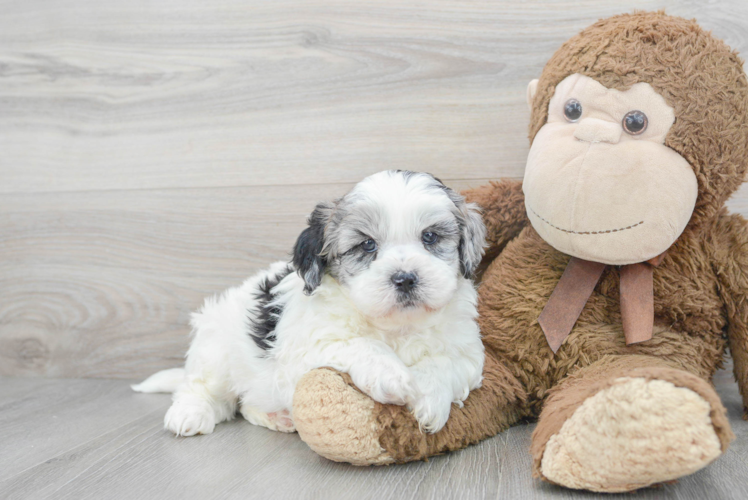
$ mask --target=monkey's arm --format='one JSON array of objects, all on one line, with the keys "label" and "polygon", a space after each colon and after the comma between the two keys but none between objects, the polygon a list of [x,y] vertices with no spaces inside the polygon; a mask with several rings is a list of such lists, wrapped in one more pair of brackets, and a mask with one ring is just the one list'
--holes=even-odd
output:
[{"label": "monkey's arm", "polygon": [[743,418],[748,420],[748,222],[738,214],[722,215],[715,229],[716,233],[714,240],[717,244],[716,252],[715,267],[719,280],[722,298],[725,303],[728,316],[728,335],[730,350],[734,365],[734,373],[743,401]]},{"label": "monkey's arm", "polygon": [[487,230],[487,239],[488,247],[483,262],[489,262],[495,258],[509,241],[517,236],[524,227],[529,224],[525,209],[524,196],[522,189],[522,181],[505,179],[497,182],[493,182],[473,189],[467,190],[462,193],[469,202],[477,203],[483,210],[483,217]]}]

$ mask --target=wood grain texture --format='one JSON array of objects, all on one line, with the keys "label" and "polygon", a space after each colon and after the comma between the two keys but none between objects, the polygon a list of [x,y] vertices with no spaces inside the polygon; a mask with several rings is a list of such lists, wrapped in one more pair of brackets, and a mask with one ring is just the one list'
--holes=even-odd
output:
[{"label": "wood grain texture", "polygon": [[[0,374],[70,377],[143,377],[158,369],[180,364],[187,345],[187,318],[204,297],[240,283],[247,275],[286,255],[315,202],[338,196],[367,174],[390,167],[432,171],[457,189],[501,177],[521,178],[527,152],[525,87],[563,41],[598,18],[636,9],[667,9],[670,13],[694,18],[743,54],[748,54],[748,3],[741,1],[613,0],[479,1],[431,0],[427,1],[257,0],[94,2],[90,0],[3,0],[0,21]],[[748,214],[748,191],[742,189],[730,206]]]},{"label": "wood grain texture", "polygon": [[387,467],[358,467],[326,461],[310,450],[295,434],[276,433],[251,425],[241,419],[219,425],[212,435],[177,439],[161,428],[163,415],[171,401],[168,395],[132,393],[124,380],[56,380],[9,378],[0,379],[0,496],[4,499],[122,499],[143,498],[177,499],[288,498],[319,499],[470,499],[491,498],[519,500],[580,498],[620,500],[659,499],[699,500],[708,499],[743,500],[748,497],[748,424],[741,420],[742,403],[730,373],[722,370],[715,378],[715,386],[728,409],[730,422],[738,438],[727,453],[703,470],[664,487],[621,495],[599,495],[568,490],[532,479],[529,443],[534,425],[521,424],[475,446],[423,462]]},{"label": "wood grain texture", "polygon": [[402,1],[288,0],[265,2],[257,0],[96,2],[80,0],[31,1],[4,1],[0,29],[2,178],[0,192],[273,185],[355,182],[365,175],[386,168],[426,169],[446,179],[521,176],[527,150],[525,89],[560,43],[598,18],[629,10],[667,8],[671,13],[695,18],[740,51],[748,54],[745,28],[748,9],[743,1],[663,0],[605,0],[513,2],[503,1],[458,2],[453,0]]}]

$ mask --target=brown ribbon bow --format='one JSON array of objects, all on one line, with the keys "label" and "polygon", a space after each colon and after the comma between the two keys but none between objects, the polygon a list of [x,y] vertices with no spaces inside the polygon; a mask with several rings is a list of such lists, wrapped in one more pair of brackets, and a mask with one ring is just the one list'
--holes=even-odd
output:
[{"label": "brown ribbon bow", "polygon": [[[607,264],[588,261],[572,257],[538,320],[550,347],[556,353],[572,329],[598,282]],[[653,269],[663,261],[665,253],[645,262],[621,266],[620,271],[620,300],[623,330],[627,345],[645,341],[652,338],[654,319],[653,288]]]}]

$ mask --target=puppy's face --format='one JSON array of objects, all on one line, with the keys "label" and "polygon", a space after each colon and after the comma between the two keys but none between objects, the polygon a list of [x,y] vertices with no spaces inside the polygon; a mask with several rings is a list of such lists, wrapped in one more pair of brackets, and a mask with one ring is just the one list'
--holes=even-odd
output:
[{"label": "puppy's face", "polygon": [[373,317],[404,315],[440,309],[450,301],[461,277],[470,277],[483,252],[486,231],[476,207],[465,203],[463,198],[429,174],[398,171],[385,171],[368,177],[335,204],[319,204],[310,218],[310,225],[298,239],[294,255],[294,263],[306,283],[305,292],[310,293],[319,285],[323,273],[328,273],[346,290],[353,303],[363,314]]}]

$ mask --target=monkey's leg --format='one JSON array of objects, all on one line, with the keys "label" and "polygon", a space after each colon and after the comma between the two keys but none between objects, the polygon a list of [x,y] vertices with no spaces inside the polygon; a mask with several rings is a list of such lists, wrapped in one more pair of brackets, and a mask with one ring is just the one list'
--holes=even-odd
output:
[{"label": "monkey's leg", "polygon": [[377,403],[354,387],[349,376],[330,369],[314,370],[303,377],[297,386],[294,398],[293,418],[299,435],[315,452],[331,460],[361,465],[397,463],[423,459],[429,456],[462,448],[498,433],[517,421],[521,415],[521,406],[526,396],[522,387],[513,375],[495,359],[486,357],[482,387],[470,393],[462,409],[453,404],[448,422],[442,430],[435,434],[426,434],[419,430],[417,421],[405,407]]},{"label": "monkey's leg", "polygon": [[607,356],[567,377],[550,392],[532,439],[531,451],[534,462],[534,475],[550,482],[571,488],[607,492],[629,491],[688,475],[704,467],[725,451],[733,436],[726,417],[726,412],[717,395],[708,382],[658,358],[640,355]]}]

